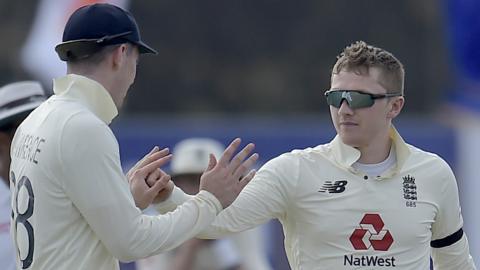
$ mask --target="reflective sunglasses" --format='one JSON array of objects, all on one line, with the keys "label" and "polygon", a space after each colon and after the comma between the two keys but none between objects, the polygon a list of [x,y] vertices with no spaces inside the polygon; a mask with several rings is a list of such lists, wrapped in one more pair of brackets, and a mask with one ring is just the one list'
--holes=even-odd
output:
[{"label": "reflective sunglasses", "polygon": [[351,109],[355,109],[371,107],[375,102],[376,99],[380,99],[397,96],[402,96],[401,93],[374,94],[368,93],[356,90],[339,90],[335,89],[333,90],[329,90],[325,92],[325,96],[327,100],[327,104],[336,108],[340,108],[344,99]]}]

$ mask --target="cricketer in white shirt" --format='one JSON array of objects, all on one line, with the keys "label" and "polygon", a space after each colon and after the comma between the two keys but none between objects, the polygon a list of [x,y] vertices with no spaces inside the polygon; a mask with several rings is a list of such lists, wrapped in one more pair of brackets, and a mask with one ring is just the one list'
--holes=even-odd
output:
[{"label": "cricketer in white shirt", "polygon": [[120,163],[118,142],[108,125],[117,114],[117,109],[110,95],[101,84],[82,76],[71,74],[54,81],[54,95],[32,112],[18,128],[12,143],[11,154],[11,176],[12,208],[14,212],[11,234],[18,248],[17,261],[19,269],[53,269],[57,270],[90,269],[114,270],[119,268],[118,260],[129,261],[153,255],[174,248],[197,234],[212,222],[223,206],[210,192],[202,191],[176,211],[167,215],[153,216],[144,215],[136,206]]},{"label": "cricketer in white shirt", "polygon": [[[297,270],[330,269],[429,269],[431,255],[434,260],[435,269],[466,270],[476,269],[469,253],[467,237],[462,230],[463,222],[460,209],[456,180],[448,164],[438,156],[405,143],[393,126],[390,131],[396,162],[393,167],[374,178],[352,167],[360,158],[360,151],[343,143],[338,136],[329,143],[312,148],[291,151],[271,160],[262,167],[233,204],[221,212],[209,230],[202,233],[202,237],[219,237],[230,233],[242,231],[264,223],[271,219],[278,219],[283,226],[285,237],[285,248],[291,268]],[[156,206],[160,212],[172,209],[173,204],[189,199],[180,189],[175,189],[169,200]]]}]

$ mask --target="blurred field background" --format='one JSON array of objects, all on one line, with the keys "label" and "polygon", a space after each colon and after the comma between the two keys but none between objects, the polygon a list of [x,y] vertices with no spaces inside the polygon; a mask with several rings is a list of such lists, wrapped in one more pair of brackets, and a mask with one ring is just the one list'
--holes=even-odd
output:
[{"label": "blurred field background", "polygon": [[[153,144],[172,147],[179,140],[193,136],[213,137],[226,143],[237,136],[256,143],[263,162],[283,152],[328,142],[334,135],[323,93],[329,86],[331,68],[341,50],[354,41],[359,40],[387,49],[403,62],[406,69],[406,106],[396,125],[407,141],[429,151],[435,152],[447,160],[457,173],[466,230],[476,262],[480,259],[480,216],[478,212],[480,185],[475,165],[480,161],[480,62],[480,2],[476,0],[448,0],[356,1],[346,0],[326,1],[310,0],[296,1],[262,0],[225,1],[163,0],[116,0],[131,11],[139,23],[143,39],[159,51],[159,55],[142,57],[137,73],[137,77],[121,115],[112,125],[119,139],[123,161],[126,167],[147,152]],[[96,1],[65,0],[19,1],[0,0],[0,84],[29,79],[40,80],[46,89],[51,89],[51,79],[64,73],[63,63],[54,55],[53,46],[59,42],[65,21],[76,6]],[[283,258],[281,233],[272,234],[269,252],[275,269],[288,269]]]}]

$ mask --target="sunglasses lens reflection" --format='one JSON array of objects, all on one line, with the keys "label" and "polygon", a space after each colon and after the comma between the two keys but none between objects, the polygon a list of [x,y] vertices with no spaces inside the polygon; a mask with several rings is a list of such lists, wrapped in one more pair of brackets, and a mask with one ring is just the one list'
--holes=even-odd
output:
[{"label": "sunglasses lens reflection", "polygon": [[350,108],[354,109],[370,107],[374,104],[374,99],[368,94],[352,91],[334,91],[327,93],[327,104],[339,108],[344,99],[346,101]]}]

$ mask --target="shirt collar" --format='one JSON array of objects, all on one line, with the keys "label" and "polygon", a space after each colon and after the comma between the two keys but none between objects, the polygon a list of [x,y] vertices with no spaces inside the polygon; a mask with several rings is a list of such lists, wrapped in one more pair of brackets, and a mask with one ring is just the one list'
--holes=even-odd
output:
[{"label": "shirt collar", "polygon": [[87,107],[99,118],[108,125],[118,114],[118,110],[111,96],[105,88],[99,83],[93,80],[83,76],[75,74],[69,74],[65,76],[54,80],[54,85],[53,90],[55,95],[66,98],[71,98],[77,100]]},{"label": "shirt collar", "polygon": [[[361,154],[359,150],[343,143],[340,137],[337,135],[330,144],[335,159],[343,168],[353,169],[352,166],[355,162],[359,160]],[[396,155],[397,163],[393,168],[385,173],[379,178],[385,178],[390,177],[397,173],[403,166],[410,153],[408,146],[393,125],[390,130],[390,137],[392,140],[396,151]]]}]

